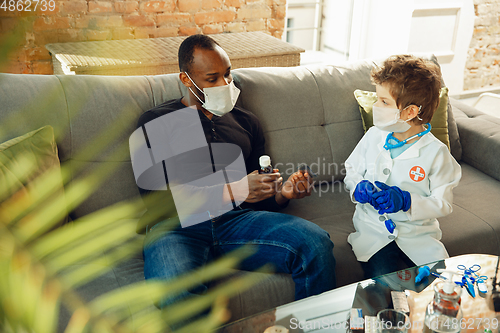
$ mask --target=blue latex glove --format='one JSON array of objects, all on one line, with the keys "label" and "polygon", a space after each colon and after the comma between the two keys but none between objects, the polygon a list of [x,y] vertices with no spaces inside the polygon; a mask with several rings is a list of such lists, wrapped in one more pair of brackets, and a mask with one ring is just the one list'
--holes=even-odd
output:
[{"label": "blue latex glove", "polygon": [[366,203],[370,203],[374,202],[373,198],[372,198],[374,193],[378,191],[375,187],[370,181],[366,180],[362,180],[362,181],[358,183],[355,189],[354,193],[354,197],[356,201],[363,204]]},{"label": "blue latex glove", "polygon": [[390,186],[382,182],[375,181],[375,185],[381,190],[373,194],[373,199],[375,200],[379,214],[390,213],[395,213],[401,210],[405,212],[408,211],[411,206],[411,196],[409,192],[401,190],[398,186]]}]

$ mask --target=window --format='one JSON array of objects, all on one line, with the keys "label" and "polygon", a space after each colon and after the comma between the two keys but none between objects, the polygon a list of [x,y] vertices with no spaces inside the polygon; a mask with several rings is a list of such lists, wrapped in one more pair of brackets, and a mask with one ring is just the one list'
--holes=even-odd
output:
[{"label": "window", "polygon": [[354,0],[344,0],[340,1],[326,1],[323,11],[323,34],[321,51],[325,52],[331,61],[344,61],[349,60],[349,54],[351,39],[352,22],[353,18]]},{"label": "window", "polygon": [[321,48],[322,16],[323,4],[324,0],[287,0],[287,25],[285,29],[284,40],[295,45],[303,48],[307,50],[319,51]]},{"label": "window", "polygon": [[307,52],[301,54],[301,64],[310,64],[324,62],[333,62],[349,60],[349,53],[354,0],[344,0],[340,1],[326,0],[287,0],[287,17],[285,31],[283,35],[283,40],[300,47],[304,48]]}]

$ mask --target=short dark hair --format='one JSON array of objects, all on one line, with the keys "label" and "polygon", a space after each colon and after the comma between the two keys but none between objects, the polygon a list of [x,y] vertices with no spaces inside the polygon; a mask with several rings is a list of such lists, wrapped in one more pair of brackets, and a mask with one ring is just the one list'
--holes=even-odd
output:
[{"label": "short dark hair", "polygon": [[389,91],[396,102],[398,108],[403,109],[411,105],[421,106],[421,110],[418,116],[423,120],[416,123],[426,123],[431,121],[433,115],[439,104],[439,99],[441,83],[441,72],[439,66],[433,62],[411,55],[396,55],[388,58],[381,67],[375,67],[372,69],[371,76],[373,82],[378,85],[387,84]]},{"label": "short dark hair", "polygon": [[215,50],[216,46],[220,46],[215,40],[208,36],[200,34],[197,34],[187,37],[181,44],[178,51],[178,56],[179,68],[181,72],[187,72],[189,71],[194,58],[193,55],[195,48],[199,48],[209,50]]}]

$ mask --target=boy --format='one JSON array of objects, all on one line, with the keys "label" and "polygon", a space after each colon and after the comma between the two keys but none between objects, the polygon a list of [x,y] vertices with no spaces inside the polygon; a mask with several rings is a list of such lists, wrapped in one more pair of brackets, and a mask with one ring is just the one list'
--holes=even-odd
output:
[{"label": "boy", "polygon": [[376,84],[377,100],[373,107],[374,126],[369,129],[346,161],[346,173],[345,184],[351,195],[351,199],[356,205],[353,221],[356,231],[347,237],[358,260],[362,265],[366,279],[391,272],[447,258],[448,254],[441,240],[441,232],[437,218],[451,213],[453,196],[452,191],[461,178],[461,168],[448,151],[447,147],[430,133],[430,121],[439,104],[440,70],[436,64],[410,55],[401,55],[388,58],[381,67],[372,69],[372,81]]}]

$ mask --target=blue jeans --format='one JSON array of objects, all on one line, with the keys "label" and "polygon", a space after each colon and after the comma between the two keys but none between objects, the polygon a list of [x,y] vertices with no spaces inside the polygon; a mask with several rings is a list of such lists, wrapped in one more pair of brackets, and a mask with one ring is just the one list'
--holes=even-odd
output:
[{"label": "blue jeans", "polygon": [[[335,288],[336,284],[335,269],[335,261],[332,250],[333,244],[329,237],[328,233],[313,223],[291,215],[246,209],[236,209],[218,217],[186,228],[179,227],[169,232],[164,232],[162,225],[167,220],[156,225],[147,233],[143,253],[145,263],[144,270],[145,278],[168,280],[202,266],[211,260],[232,251],[245,244],[256,244],[256,252],[241,263],[239,269],[252,271],[267,263],[272,263],[276,272],[291,274],[295,284],[295,299],[297,300]],[[185,297],[203,294],[208,286],[200,284],[196,289],[183,292],[175,298],[164,300],[159,307],[163,307]]]},{"label": "blue jeans", "polygon": [[364,278],[367,279],[398,271],[416,266],[416,264],[400,249],[395,241],[392,241],[376,253],[366,262],[360,262],[364,272]]}]

